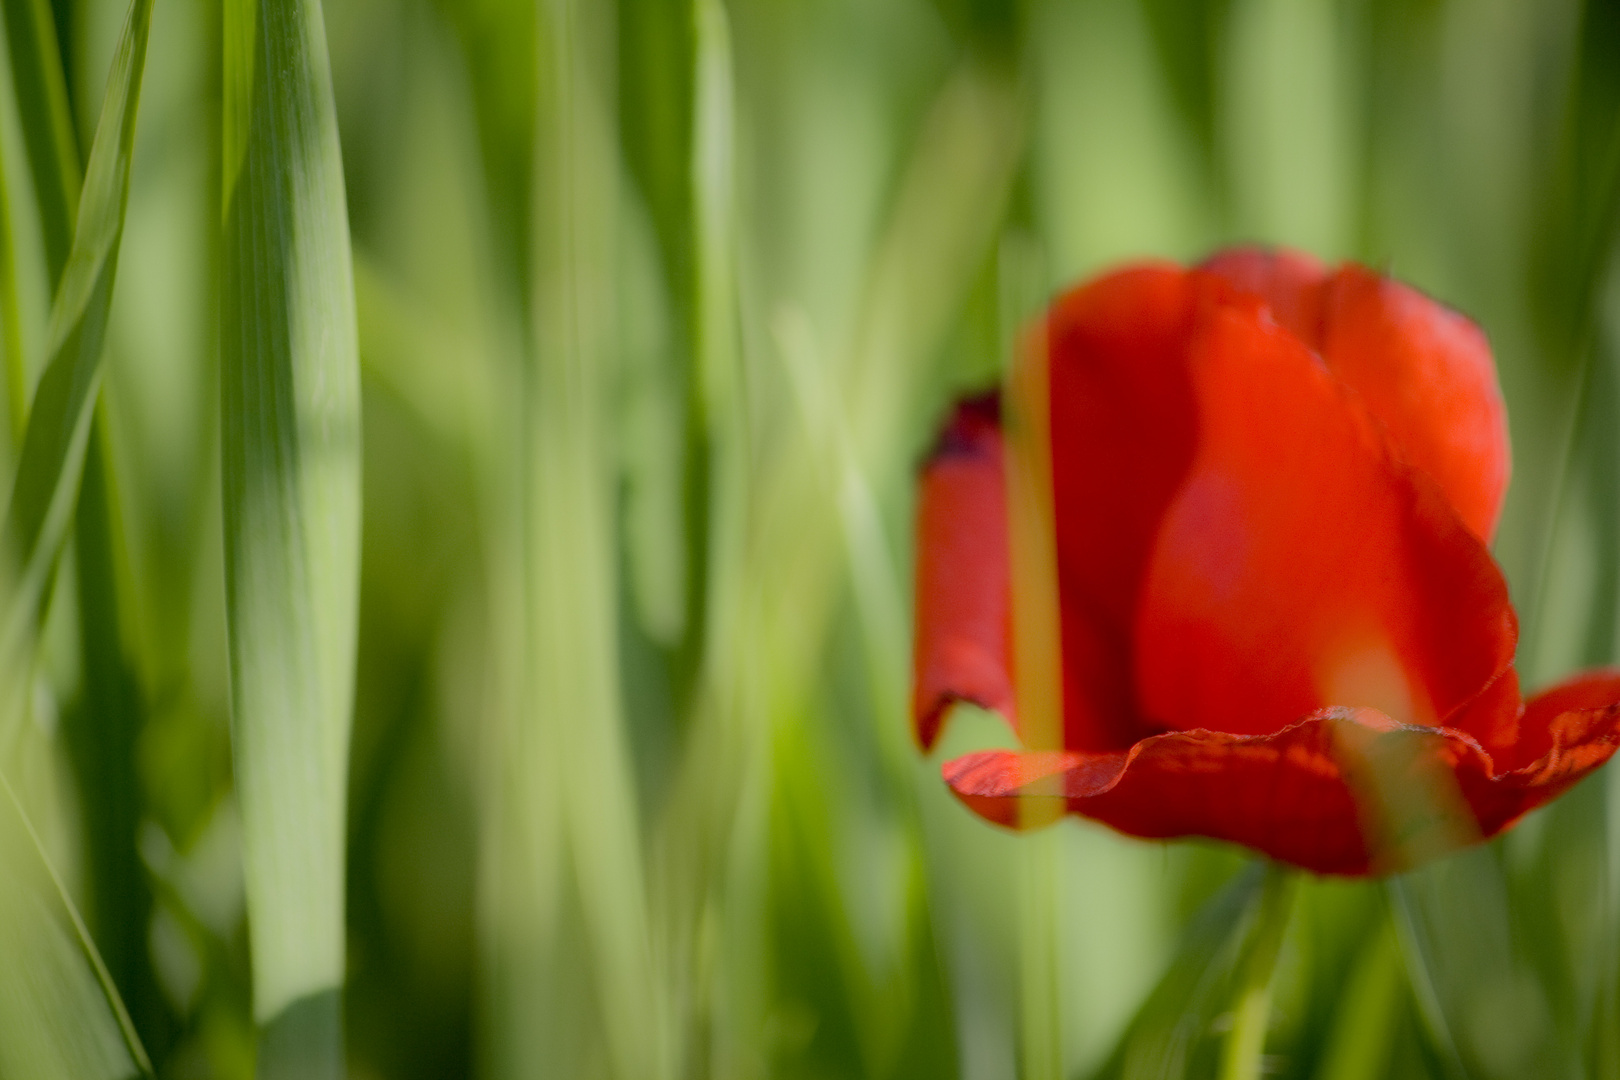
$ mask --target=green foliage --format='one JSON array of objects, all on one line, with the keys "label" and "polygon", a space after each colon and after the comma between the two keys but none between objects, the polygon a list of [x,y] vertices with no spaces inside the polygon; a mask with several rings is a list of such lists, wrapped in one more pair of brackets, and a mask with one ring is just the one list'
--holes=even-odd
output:
[{"label": "green foliage", "polygon": [[[51,248],[53,272],[66,260],[51,313],[45,370],[28,420],[5,526],[8,578],[0,636],[0,669],[8,686],[0,711],[0,740],[7,748],[0,770],[0,923],[6,963],[0,976],[0,1074],[47,1077],[125,1077],[150,1074],[151,1067],[112,980],[5,775],[19,763],[15,747],[32,705],[22,688],[29,685],[35,639],[43,616],[42,599],[63,544],[82,467],[102,368],[103,343],[128,196],[130,159],[152,12],[151,0],[135,0],[120,39],[82,193],[72,186],[61,204],[47,194],[40,217],[48,223],[47,236],[72,242],[66,253]],[[25,86],[61,86],[54,50],[35,54],[15,72]],[[112,768],[129,769],[131,745],[114,739],[111,749],[124,751]],[[38,112],[50,98],[32,98],[26,112]],[[54,144],[60,166],[70,149]],[[68,221],[75,199],[79,208],[76,227]],[[133,809],[125,791],[124,812]]]},{"label": "green foliage", "polygon": [[223,178],[225,191],[221,297],[221,440],[227,617],[229,623],[232,721],[253,971],[253,1009],[261,1030],[259,1076],[339,1076],[343,1071],[339,994],[344,978],[344,837],[357,616],[360,509],[360,402],[353,285],[341,162],[320,4],[298,0],[234,0],[225,9]]},{"label": "green foliage", "polygon": [[151,1067],[108,974],[42,851],[9,784],[0,778],[0,867],[4,867],[5,883],[0,892],[0,946],[8,960],[0,978],[0,1074],[48,1079],[122,1080],[151,1074]]},{"label": "green foliage", "polygon": [[[1614,662],[1620,635],[1620,315],[1615,268],[1620,172],[1615,6],[1383,0],[792,0],[241,0],[159,6],[141,92],[150,0],[137,0],[123,38],[106,4],[0,0],[0,327],[13,446],[0,751],[0,1076],[137,1076],[191,1076],[792,1077],[1211,1077],[1244,1032],[1229,1069],[1304,1080],[1615,1075],[1620,1058],[1620,785],[1598,776],[1497,843],[1380,883],[1301,880],[1285,924],[1239,855],[1200,844],[1146,845],[1073,821],[1035,838],[998,833],[956,804],[906,734],[912,472],[951,396],[995,382],[1014,335],[1053,290],[1125,256],[1191,257],[1239,239],[1296,244],[1385,267],[1476,317],[1492,337],[1512,418],[1516,476],[1497,548],[1525,624],[1520,667],[1531,687],[1580,665]],[[109,59],[114,65],[84,180],[73,118]],[[999,720],[961,709],[940,756],[1006,741]]]}]

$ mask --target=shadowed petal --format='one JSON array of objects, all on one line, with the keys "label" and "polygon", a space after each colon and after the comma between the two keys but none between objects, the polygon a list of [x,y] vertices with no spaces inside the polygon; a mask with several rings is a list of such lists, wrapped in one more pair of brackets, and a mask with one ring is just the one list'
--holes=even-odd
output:
[{"label": "shadowed petal", "polygon": [[1123,749],[1147,732],[1134,721],[1139,712],[1131,674],[1131,633],[1154,536],[1193,459],[1194,407],[1186,362],[1186,345],[1200,295],[1194,278],[1177,266],[1156,264],[1133,267],[1107,276],[1059,298],[1047,320],[1052,478],[1062,626],[1065,747],[1090,751]]},{"label": "shadowed petal", "polygon": [[1009,652],[1010,587],[1003,452],[996,399],[993,395],[961,402],[921,474],[917,520],[916,604],[913,709],[916,738],[925,749],[933,744],[947,707],[961,699],[1001,713],[1012,723],[1015,716]]}]

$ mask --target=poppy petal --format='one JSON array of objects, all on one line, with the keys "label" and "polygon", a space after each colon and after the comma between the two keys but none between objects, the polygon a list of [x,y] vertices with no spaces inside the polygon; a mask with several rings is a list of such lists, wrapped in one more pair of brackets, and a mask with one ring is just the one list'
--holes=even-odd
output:
[{"label": "poppy petal", "polygon": [[1131,633],[1154,536],[1194,457],[1195,412],[1184,352],[1199,294],[1191,274],[1172,264],[1145,264],[1116,272],[1062,296],[1046,321],[1054,525],[1062,627],[1064,746],[1087,751],[1122,750],[1147,733],[1134,720],[1139,713],[1131,677]]},{"label": "poppy petal", "polygon": [[1552,733],[1548,752],[1525,768],[1501,773],[1475,740],[1455,730],[1401,726],[1373,710],[1328,709],[1270,735],[1240,736],[1203,730],[1173,732],[1145,739],[1127,752],[1104,754],[981,751],[945,763],[943,777],[965,805],[989,821],[1015,828],[1044,823],[1054,816],[1046,803],[1101,821],[1126,834],[1151,839],[1199,836],[1240,844],[1318,874],[1357,875],[1399,869],[1410,857],[1413,823],[1436,834],[1440,845],[1418,850],[1419,858],[1495,836],[1528,811],[1554,798],[1609,758],[1620,741],[1620,676],[1612,671],[1586,677],[1532,702],[1531,723],[1547,723]]},{"label": "poppy petal", "polygon": [[1402,723],[1435,726],[1479,695],[1511,662],[1517,631],[1504,580],[1488,552],[1426,478],[1395,460],[1375,422],[1294,337],[1254,311],[1226,303],[1209,310],[1191,339],[1187,362],[1196,403],[1197,457],[1164,518],[1149,564],[1136,625],[1135,674],[1144,714],[1163,727],[1265,735],[1327,706],[1377,708]]},{"label": "poppy petal", "polygon": [[1349,262],[1330,275],[1310,256],[1290,250],[1243,247],[1221,251],[1200,268],[1266,301],[1277,321],[1322,356],[1332,371],[1360,394],[1366,407],[1384,426],[1407,462],[1433,477],[1465,523],[1482,539],[1492,537],[1509,477],[1510,462],[1505,411],[1489,344],[1481,330],[1471,321],[1412,288]]},{"label": "poppy petal", "polygon": [[1200,269],[1219,277],[1241,290],[1263,298],[1277,321],[1307,345],[1316,348],[1320,341],[1323,287],[1330,276],[1322,264],[1310,255],[1288,249],[1246,246],[1223,250],[1201,264]]},{"label": "poppy petal", "polygon": [[1509,768],[1523,757],[1525,747],[1520,743],[1521,719],[1524,709],[1517,672],[1511,666],[1489,684],[1480,694],[1445,718],[1443,726],[1457,731],[1476,741],[1486,753],[1492,756],[1498,771]]},{"label": "poppy petal", "polygon": [[1201,836],[1238,843],[1318,873],[1364,873],[1369,863],[1355,800],[1339,766],[1333,718],[1315,717],[1271,735],[1244,737],[1199,729],[1148,737],[1126,752],[1110,754],[979,752],[945,763],[943,776],[960,799],[983,818],[1012,827],[1049,816],[1026,814],[1023,802],[1063,799],[1065,809],[1099,820],[1126,834],[1147,838]]},{"label": "poppy petal", "polygon": [[1013,722],[1014,706],[1009,650],[1010,588],[1003,451],[997,400],[993,395],[961,402],[921,474],[917,524],[916,596],[913,711],[916,738],[925,749],[932,746],[947,708],[955,701],[967,701],[998,712]]},{"label": "poppy petal", "polygon": [[1459,775],[1464,795],[1473,807],[1487,837],[1503,830],[1529,811],[1551,801],[1608,760],[1620,743],[1620,671],[1604,669],[1578,675],[1529,699],[1519,722],[1520,741],[1512,756],[1498,755],[1495,771],[1472,770]]},{"label": "poppy petal", "polygon": [[1509,479],[1510,457],[1505,409],[1489,344],[1483,332],[1471,321],[1412,288],[1353,264],[1344,264],[1323,290],[1320,349],[1331,370],[1359,393],[1367,408],[1384,426],[1406,460],[1432,477],[1474,534],[1487,540],[1493,535]]}]

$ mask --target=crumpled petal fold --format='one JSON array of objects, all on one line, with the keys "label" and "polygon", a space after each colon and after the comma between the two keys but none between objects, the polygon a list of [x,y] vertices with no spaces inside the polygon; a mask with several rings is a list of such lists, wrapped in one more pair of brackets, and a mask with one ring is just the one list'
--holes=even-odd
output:
[{"label": "crumpled petal fold", "polygon": [[[1416,803],[1415,814],[1452,812],[1450,804],[1458,795],[1473,817],[1462,824],[1470,840],[1491,838],[1533,809],[1557,797],[1613,754],[1620,741],[1620,672],[1609,670],[1580,675],[1535,697],[1525,707],[1526,726],[1547,734],[1542,754],[1516,768],[1504,769],[1471,737],[1454,729],[1401,726],[1369,710],[1327,709],[1272,734],[1248,736],[1198,729],[1153,735],[1121,753],[981,751],[946,762],[942,774],[955,794],[980,817],[1010,827],[1048,822],[1050,813],[1026,813],[1022,804],[1062,800],[1062,810],[1099,820],[1122,832],[1144,838],[1196,836],[1237,843],[1319,874],[1357,875],[1400,868],[1398,822],[1380,821],[1379,786],[1427,784],[1435,788]],[[1368,776],[1368,740],[1402,740],[1404,748],[1385,756],[1386,777]]]}]

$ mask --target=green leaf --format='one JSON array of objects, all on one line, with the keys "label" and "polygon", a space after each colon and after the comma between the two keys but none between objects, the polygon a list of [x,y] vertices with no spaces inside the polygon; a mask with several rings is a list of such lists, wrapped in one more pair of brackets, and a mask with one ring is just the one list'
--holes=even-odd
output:
[{"label": "green leaf", "polygon": [[0,969],[0,1075],[41,1080],[112,1080],[151,1075],[151,1067],[87,932],[50,867],[9,785],[0,777],[0,937]]},{"label": "green leaf", "polygon": [[[42,220],[50,285],[55,286],[76,236],[72,227],[80,197],[79,157],[54,19],[49,0],[3,0],[11,65],[18,96],[19,111],[35,195]],[[116,66],[108,88],[118,87]]]},{"label": "green leaf", "polygon": [[1476,846],[1387,881],[1406,966],[1434,1048],[1454,1075],[1480,1078],[1568,1076],[1568,1047],[1559,1045],[1545,991],[1515,949],[1508,895],[1494,848]]},{"label": "green leaf", "polygon": [[168,1041],[169,1019],[153,972],[149,942],[153,897],[137,846],[137,830],[143,815],[136,754],[147,713],[126,634],[130,585],[122,542],[124,531],[103,406],[93,422],[74,522],[76,586],[69,595],[77,602],[83,682],[79,705],[65,710],[57,729],[77,781],[79,818],[83,826],[85,887],[81,893],[87,922],[116,986],[128,997],[145,1044],[161,1057]]},{"label": "green leaf", "polygon": [[15,197],[11,185],[22,176],[13,177],[14,162],[26,156],[21,140],[12,135],[10,116],[16,108],[9,51],[0,47],[0,118],[0,170],[0,348],[3,352],[10,432],[14,439],[20,440],[26,417],[28,374],[22,325],[23,311],[20,276],[21,270],[18,238],[19,222],[16,215],[25,209]]},{"label": "green leaf", "polygon": [[[547,851],[537,842],[515,875],[550,876],[559,868],[548,856],[565,853],[577,889],[578,929],[530,918],[562,947],[549,975],[558,988],[566,987],[567,938],[584,944],[601,1023],[600,1050],[613,1076],[654,1080],[674,1071],[662,982],[653,957],[637,799],[631,772],[619,672],[616,490],[610,407],[618,329],[611,308],[618,162],[611,134],[612,23],[602,5],[564,0],[543,8],[540,29],[545,62],[538,109],[533,309],[536,351],[526,401],[527,462],[524,550],[529,609],[529,671],[521,734],[538,753],[517,783],[537,789],[522,796],[517,827],[538,832],[555,823],[563,847]],[[544,771],[556,778],[555,791],[545,791]]]},{"label": "green leaf", "polygon": [[151,0],[134,0],[109,76],[108,89],[91,155],[72,246],[53,305],[48,334],[48,360],[35,397],[7,515],[6,534],[14,579],[0,638],[0,664],[12,677],[37,627],[42,599],[71,518],[102,370],[102,350],[128,193],[129,166],[152,7]]},{"label": "green leaf", "polygon": [[[72,243],[51,315],[48,362],[27,431],[6,521],[6,539],[14,573],[0,637],[0,674],[13,689],[28,685],[27,659],[41,614],[41,597],[61,547],[77,488],[101,370],[102,345],[123,223],[134,129],[151,15],[151,0],[134,0],[114,59]],[[116,991],[83,926],[46,861],[21,808],[7,784],[0,802],[0,951],[8,960],[0,969],[0,1074],[33,1077],[126,1077],[151,1072]],[[22,712],[14,700],[4,719],[12,723]]]},{"label": "green leaf", "polygon": [[1217,1016],[1232,1003],[1233,978],[1247,955],[1251,927],[1262,893],[1264,866],[1257,863],[1205,904],[1187,928],[1178,952],[1104,1064],[1093,1074],[1094,1079],[1171,1078],[1213,1074],[1216,1043],[1211,1033]]},{"label": "green leaf", "polygon": [[344,867],[345,797],[356,640],[360,478],[360,407],[353,278],[341,156],[319,0],[230,0],[224,16],[224,219],[221,297],[222,476],[233,744],[242,820],[255,1016],[261,1026],[260,1077],[341,1075],[343,1061],[338,998],[344,975]]}]

